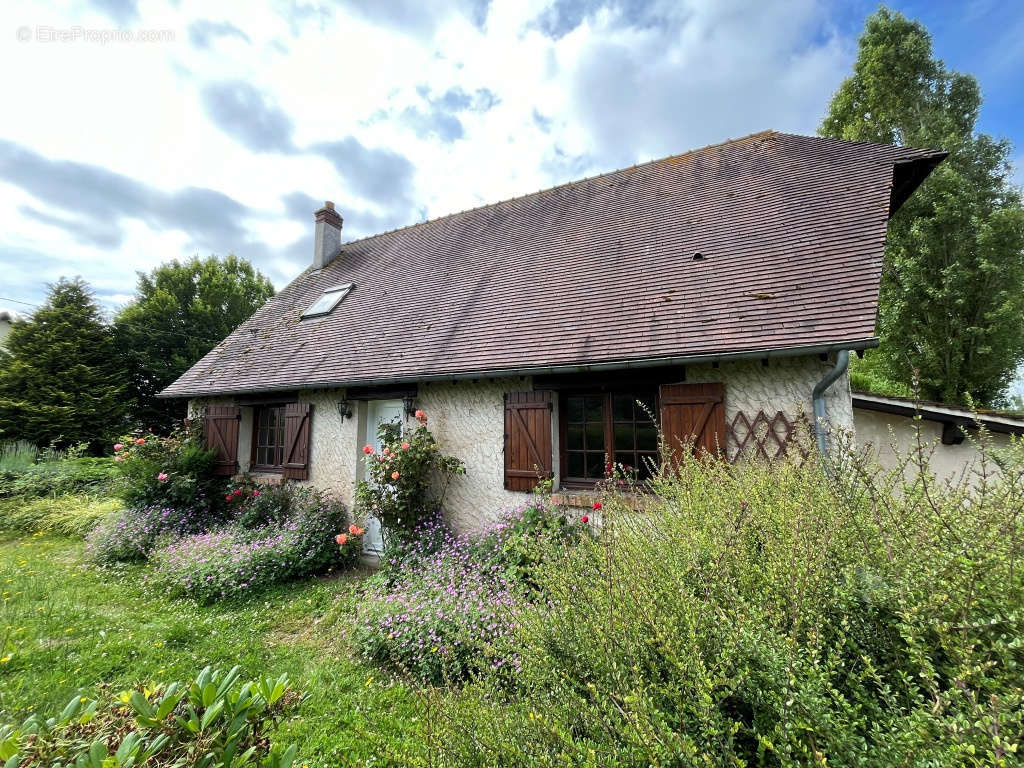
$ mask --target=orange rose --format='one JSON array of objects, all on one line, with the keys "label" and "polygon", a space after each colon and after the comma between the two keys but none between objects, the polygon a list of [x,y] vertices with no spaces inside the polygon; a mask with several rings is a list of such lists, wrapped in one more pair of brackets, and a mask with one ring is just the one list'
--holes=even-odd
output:
[{"label": "orange rose", "polygon": [[347,534],[341,533],[336,536],[336,541],[339,547],[344,547],[347,542],[348,538]]}]

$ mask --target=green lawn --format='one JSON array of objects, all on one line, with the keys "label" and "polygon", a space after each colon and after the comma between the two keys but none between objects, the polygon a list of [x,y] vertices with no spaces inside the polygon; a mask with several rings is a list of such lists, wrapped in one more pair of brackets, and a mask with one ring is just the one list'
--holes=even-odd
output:
[{"label": "green lawn", "polygon": [[363,573],[331,577],[271,591],[245,602],[202,607],[185,601],[163,599],[145,591],[143,566],[106,572],[84,563],[80,541],[49,535],[0,533],[0,723],[18,721],[33,710],[56,714],[73,694],[106,683],[118,688],[142,681],[188,680],[207,663],[228,668],[238,663],[247,675],[288,673],[297,688],[309,695],[291,720],[283,725],[277,739],[299,743],[299,766],[384,765],[416,743],[418,716],[426,709],[419,697],[403,684],[357,660],[346,638]]}]

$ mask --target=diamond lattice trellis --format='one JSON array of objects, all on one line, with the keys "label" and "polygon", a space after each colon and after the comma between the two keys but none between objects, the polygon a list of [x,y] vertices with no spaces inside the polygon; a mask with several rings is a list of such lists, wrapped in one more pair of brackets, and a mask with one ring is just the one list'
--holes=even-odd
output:
[{"label": "diamond lattice trellis", "polygon": [[730,462],[735,463],[745,458],[758,458],[770,461],[779,458],[791,455],[807,458],[808,450],[797,439],[803,419],[789,420],[781,410],[770,418],[762,409],[752,420],[742,412],[737,412],[733,418],[727,425],[727,435],[730,451]]}]

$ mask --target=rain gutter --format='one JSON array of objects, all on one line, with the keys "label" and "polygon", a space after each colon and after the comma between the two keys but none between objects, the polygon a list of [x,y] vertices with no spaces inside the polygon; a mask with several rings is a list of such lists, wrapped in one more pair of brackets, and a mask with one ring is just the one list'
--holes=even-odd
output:
[{"label": "rain gutter", "polygon": [[310,380],[291,385],[286,384],[228,389],[189,389],[179,392],[162,392],[157,395],[162,398],[215,396],[322,389],[403,384],[437,381],[451,381],[487,378],[517,377],[622,370],[639,370],[658,367],[726,362],[740,360],[766,360],[808,355],[825,355],[837,352],[848,360],[849,351],[877,347],[879,342],[877,337],[812,345],[750,350],[712,354],[673,356],[573,365],[560,365],[480,370],[439,374],[420,374],[347,380]]}]

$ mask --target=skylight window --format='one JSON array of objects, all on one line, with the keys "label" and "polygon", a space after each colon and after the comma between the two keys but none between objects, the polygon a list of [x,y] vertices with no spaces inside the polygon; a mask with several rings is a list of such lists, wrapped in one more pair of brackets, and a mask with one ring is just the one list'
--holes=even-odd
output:
[{"label": "skylight window", "polygon": [[329,314],[353,288],[353,284],[350,283],[326,289],[302,314],[301,317],[305,318]]}]

